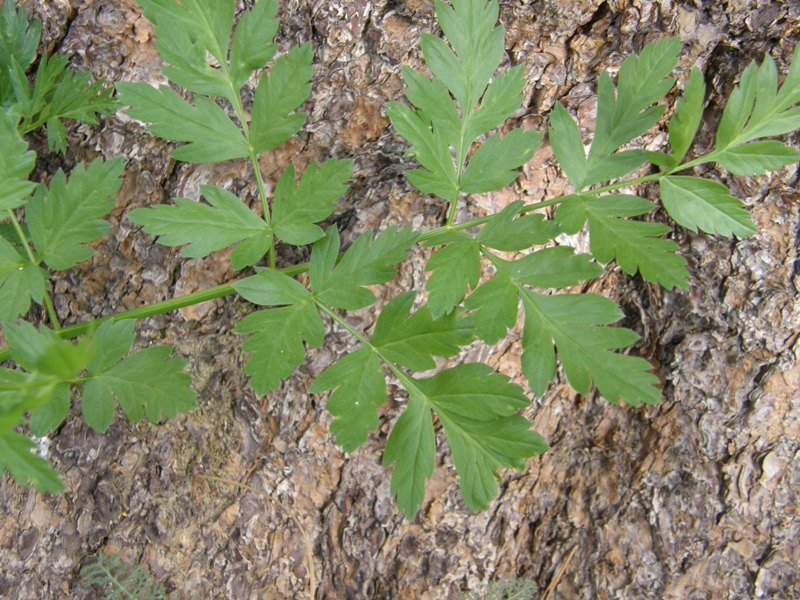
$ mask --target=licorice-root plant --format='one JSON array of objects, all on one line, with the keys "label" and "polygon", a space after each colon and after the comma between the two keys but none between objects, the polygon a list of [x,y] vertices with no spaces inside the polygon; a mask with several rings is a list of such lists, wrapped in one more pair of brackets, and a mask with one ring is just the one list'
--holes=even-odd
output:
[{"label": "licorice-root plant", "polygon": [[[234,0],[139,0],[145,16],[152,22],[170,86],[128,81],[112,89],[68,69],[65,58],[37,56],[40,27],[7,0],[0,21],[0,203],[0,319],[8,348],[0,351],[7,366],[0,370],[0,468],[46,492],[64,488],[47,462],[33,453],[33,436],[45,436],[66,419],[74,396],[88,425],[103,433],[120,407],[128,418],[158,421],[192,409],[197,400],[182,361],[171,357],[170,347],[149,347],[132,353],[136,320],[233,293],[259,307],[237,324],[248,358],[246,370],[256,394],[269,394],[323,341],[330,323],[350,333],[360,346],[319,374],[308,393],[326,394],[336,444],[354,453],[378,426],[378,409],[387,399],[387,376],[406,391],[405,406],[394,423],[383,454],[399,509],[411,519],[420,507],[436,457],[434,422],[442,427],[459,479],[464,501],[471,510],[485,508],[496,495],[499,469],[523,469],[528,459],[547,450],[546,442],[520,413],[534,396],[544,395],[560,364],[568,383],[584,396],[594,389],[609,402],[636,406],[660,402],[659,380],[647,359],[624,352],[638,339],[634,331],[613,325],[624,315],[613,301],[598,295],[568,291],[581,282],[601,277],[609,264],[668,289],[688,289],[692,278],[668,225],[641,219],[661,206],[678,227],[738,239],[756,232],[748,212],[723,184],[694,170],[710,162],[736,175],[753,176],[797,162],[800,152],[773,139],[800,127],[800,58],[797,53],[782,83],[772,58],[748,66],[726,104],[710,151],[693,153],[693,141],[704,120],[705,83],[699,70],[689,72],[671,116],[662,123],[681,48],[679,38],[663,38],[624,60],[615,79],[605,73],[599,77],[595,131],[588,145],[570,111],[556,103],[546,133],[503,127],[521,107],[525,66],[498,71],[505,49],[496,0],[436,1],[436,13],[443,36],[423,34],[420,41],[427,72],[404,68],[405,99],[385,107],[395,132],[405,139],[418,166],[407,173],[408,182],[446,210],[444,225],[420,231],[388,224],[379,232],[366,232],[344,249],[336,226],[323,226],[335,212],[354,168],[350,160],[333,158],[300,171],[290,164],[268,195],[258,159],[301,131],[306,117],[300,110],[311,96],[313,53],[308,43],[281,53],[274,41],[278,0],[259,0],[235,22]],[[200,258],[232,246],[231,265],[242,277],[226,284],[136,310],[62,328],[52,300],[51,274],[74,266],[94,254],[89,244],[108,232],[107,216],[119,190],[125,159],[97,160],[39,183],[29,180],[35,161],[24,135],[44,125],[52,152],[65,151],[67,138],[62,119],[92,122],[120,106],[162,140],[176,143],[172,158],[192,164],[239,160],[249,162],[258,193],[257,211],[225,188],[201,186],[202,198],[175,198],[171,203],[132,211],[126,218],[189,258]],[[465,197],[509,187],[546,137],[573,192],[533,204],[517,199],[498,213],[466,221],[456,220]],[[405,291],[382,306],[372,332],[356,328],[346,314],[377,302],[369,287],[388,283],[415,243],[430,247],[425,294]],[[463,364],[424,375],[477,339],[496,345],[515,324],[522,309],[521,365],[529,390],[483,364]],[[278,268],[275,243],[310,247],[310,262]],[[657,126],[667,127],[669,147],[656,153],[636,146],[641,136]],[[581,254],[558,240],[587,229],[591,253]],[[657,191],[658,203],[630,192],[647,185]]]}]

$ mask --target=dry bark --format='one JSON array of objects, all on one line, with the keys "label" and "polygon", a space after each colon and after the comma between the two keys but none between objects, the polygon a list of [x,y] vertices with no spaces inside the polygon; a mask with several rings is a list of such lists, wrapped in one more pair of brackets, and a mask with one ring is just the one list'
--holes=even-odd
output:
[{"label": "dry bark", "polygon": [[[461,502],[449,455],[443,451],[421,511],[412,523],[400,517],[389,495],[389,474],[381,467],[381,449],[404,400],[394,387],[381,414],[381,428],[360,450],[346,457],[330,437],[323,399],[306,393],[313,375],[353,347],[353,340],[334,327],[326,344],[278,390],[261,399],[246,387],[240,338],[230,330],[250,307],[230,297],[139,324],[139,343],[167,342],[188,360],[201,403],[197,411],[161,426],[117,420],[106,436],[92,432],[74,412],[51,440],[50,453],[69,490],[62,496],[46,497],[4,481],[0,493],[0,596],[11,598],[92,598],[98,593],[82,584],[78,572],[97,553],[117,552],[187,598],[303,598],[314,579],[318,598],[455,598],[460,590],[480,591],[488,581],[520,576],[535,580],[553,598],[800,598],[799,462],[800,414],[798,215],[800,207],[795,167],[775,175],[747,180],[712,171],[749,205],[761,233],[743,241],[732,241],[680,231],[676,234],[695,276],[690,292],[667,292],[614,271],[591,288],[621,302],[629,325],[644,336],[635,351],[651,360],[664,381],[664,404],[644,410],[610,406],[599,398],[578,396],[561,380],[527,412],[553,449],[520,473],[506,473],[500,496],[487,512],[472,515]],[[356,175],[336,220],[346,240],[387,223],[429,228],[442,222],[442,204],[419,194],[403,179],[405,144],[388,129],[382,106],[402,95],[400,64],[421,65],[417,35],[435,29],[431,0],[282,0],[280,43],[313,42],[316,72],[307,128],[302,135],[262,161],[270,183],[291,159],[300,166],[329,157],[355,157]],[[523,63],[529,78],[520,124],[541,129],[554,102],[560,98],[591,130],[597,74],[657,37],[679,33],[685,43],[680,70],[697,64],[710,82],[709,122],[713,123],[744,64],[769,52],[784,70],[799,37],[800,7],[794,1],[735,0],[718,3],[628,0],[509,0],[501,2],[502,22],[507,26],[507,63]],[[127,211],[180,196],[197,197],[200,183],[221,184],[252,202],[256,188],[242,162],[194,167],[170,161],[169,148],[121,114],[96,127],[72,126],[67,157],[44,154],[37,167],[42,177],[96,155],[127,157],[128,170],[110,235],[90,262],[56,280],[58,313],[68,324],[213,285],[233,277],[223,253],[205,260],[182,260],[123,219]],[[70,55],[73,65],[110,79],[155,81],[161,76],[150,28],[132,0],[39,0],[28,3],[43,20],[49,49]],[[547,147],[542,149],[510,191],[470,199],[461,217],[497,210],[516,197],[534,200],[559,194],[566,188]],[[497,349],[471,347],[458,360],[485,360],[520,381],[515,333]],[[381,296],[424,286],[420,251]],[[357,327],[374,324],[373,310],[351,315]],[[303,260],[303,253],[281,247],[282,261]],[[658,147],[665,136],[653,134],[646,141]],[[700,146],[709,143],[710,127],[701,132]]]}]

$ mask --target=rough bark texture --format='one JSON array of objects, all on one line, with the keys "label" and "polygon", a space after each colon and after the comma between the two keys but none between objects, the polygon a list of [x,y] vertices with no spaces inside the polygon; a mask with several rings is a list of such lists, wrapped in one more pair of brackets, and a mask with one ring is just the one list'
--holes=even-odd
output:
[{"label": "rough bark texture", "polygon": [[[669,293],[614,270],[590,288],[619,301],[642,340],[635,351],[651,360],[664,382],[665,402],[649,410],[614,407],[595,397],[579,397],[561,380],[527,412],[553,449],[518,473],[506,473],[500,496],[487,512],[472,515],[462,504],[449,455],[443,451],[420,515],[411,523],[400,517],[389,493],[389,475],[380,464],[386,437],[404,399],[394,388],[381,413],[381,429],[355,454],[345,456],[329,435],[323,398],[306,393],[312,376],[355,345],[345,333],[333,327],[325,345],[276,392],[259,399],[246,385],[240,339],[231,329],[250,308],[241,300],[225,299],[140,323],[138,343],[169,342],[188,360],[200,398],[199,410],[161,426],[117,420],[106,436],[92,432],[74,412],[50,442],[49,452],[69,489],[63,496],[43,496],[4,480],[0,494],[0,596],[10,598],[92,598],[99,593],[81,582],[78,571],[98,553],[118,553],[187,598],[303,598],[314,579],[318,598],[455,598],[459,591],[481,591],[489,580],[530,577],[552,598],[800,598],[800,460],[800,345],[797,170],[793,167],[773,176],[744,180],[713,171],[750,206],[761,233],[742,242],[677,232],[694,277],[691,292]],[[441,224],[443,206],[417,193],[403,178],[405,144],[387,128],[382,105],[401,96],[400,64],[421,65],[418,33],[436,29],[431,0],[281,0],[281,44],[312,41],[316,72],[307,130],[261,164],[271,185],[290,159],[301,165],[332,156],[356,158],[356,175],[336,220],[346,239],[391,223],[425,228]],[[747,62],[771,52],[783,70],[799,37],[800,7],[791,0],[670,1],[508,0],[501,2],[501,18],[507,29],[507,63],[524,63],[529,80],[521,124],[542,130],[553,102],[560,98],[591,131],[597,74],[657,37],[678,33],[685,43],[680,70],[697,64],[710,82],[709,123],[718,121],[721,104]],[[120,113],[97,127],[71,126],[71,152],[64,158],[46,154],[42,138],[32,140],[43,156],[37,170],[43,177],[97,155],[126,157],[128,168],[111,235],[90,262],[57,279],[57,312],[68,324],[216,284],[234,277],[224,253],[205,260],[184,260],[124,220],[126,211],[181,196],[197,197],[200,183],[221,184],[253,202],[256,188],[243,161],[196,167],[173,163],[167,146]],[[73,65],[114,81],[160,79],[151,29],[132,0],[39,0],[28,4],[44,22],[48,49],[69,55]],[[532,160],[512,190],[470,199],[460,218],[496,210],[515,198],[544,199],[567,189],[546,146]],[[521,382],[515,333],[495,350],[474,345],[459,360],[485,360]],[[424,286],[421,251],[380,296]],[[350,316],[357,327],[370,327],[376,313],[366,310]],[[303,253],[281,247],[281,261],[304,260]],[[660,147],[665,135],[653,133],[646,142]],[[701,134],[700,146],[710,142],[708,126]]]}]

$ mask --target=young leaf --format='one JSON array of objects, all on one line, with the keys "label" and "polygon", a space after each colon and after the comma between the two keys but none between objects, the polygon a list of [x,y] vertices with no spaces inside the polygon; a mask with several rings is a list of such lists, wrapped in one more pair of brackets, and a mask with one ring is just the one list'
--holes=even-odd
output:
[{"label": "young leaf", "polygon": [[31,264],[20,255],[11,243],[0,237],[0,322],[7,322],[27,313],[32,300],[38,303],[42,302],[46,287],[46,274],[37,266]]},{"label": "young leaf", "polygon": [[27,179],[33,169],[36,157],[35,153],[28,150],[28,146],[18,133],[15,120],[4,111],[0,111],[0,147],[4,148],[0,156],[0,211],[12,210],[23,205],[37,185]]},{"label": "young leaf", "polygon": [[499,213],[493,216],[481,229],[475,239],[483,246],[502,251],[514,252],[524,250],[536,245],[545,244],[558,235],[559,231],[554,222],[550,220],[545,220],[541,214],[520,214],[524,206],[522,201],[518,200],[511,203]]},{"label": "young leaf", "polygon": [[282,175],[275,189],[272,214],[272,226],[276,236],[283,241],[295,245],[304,245],[312,243],[324,236],[325,232],[316,224],[328,218],[336,208],[335,202],[347,191],[346,181],[352,176],[353,162],[349,160],[338,160],[330,159],[319,167],[314,162],[304,171],[299,182],[295,182],[295,171],[293,165],[289,165]]},{"label": "young leaf", "polygon": [[587,294],[544,296],[519,288],[525,310],[522,367],[535,394],[542,395],[555,374],[555,355],[553,346],[557,347],[566,376],[573,388],[583,395],[588,394],[593,380],[602,396],[612,403],[616,403],[621,399],[634,406],[659,403],[660,399],[658,378],[651,373],[652,365],[642,358],[618,354],[611,351],[631,345],[639,337],[629,329],[604,327],[622,318],[622,314],[613,302],[601,297]]},{"label": "young leaf", "polygon": [[0,474],[6,468],[10,473],[20,484],[24,485],[29,482],[38,490],[43,492],[58,493],[65,489],[59,477],[46,461],[33,453],[36,447],[35,443],[26,437],[17,433],[8,431],[0,434]]},{"label": "young leaf", "polygon": [[420,371],[435,368],[434,356],[447,357],[457,354],[461,346],[469,344],[474,336],[470,321],[455,312],[434,320],[427,305],[409,315],[417,292],[410,291],[397,296],[382,309],[370,343],[388,360],[415,371]]},{"label": "young leaf", "polygon": [[110,424],[109,415],[113,416],[114,399],[115,397],[129,419],[136,422],[145,416],[152,422],[158,422],[163,418],[169,419],[196,407],[196,394],[190,387],[191,377],[182,372],[185,365],[184,360],[168,358],[173,348],[167,345],[141,350],[102,371],[89,373],[89,380],[84,387],[81,401],[84,418],[88,424],[103,433]]},{"label": "young leaf", "polygon": [[677,176],[670,176],[660,179],[660,189],[663,205],[673,219],[681,225],[695,232],[699,229],[708,233],[717,234],[729,237],[733,235],[745,237],[756,233],[756,229],[747,211],[743,206],[740,200],[731,195],[728,189],[720,183],[695,177]]},{"label": "young leaf", "polygon": [[[173,206],[165,205],[133,210],[128,216],[131,221],[143,227],[149,235],[160,236],[159,243],[171,247],[189,244],[181,251],[184,256],[192,258],[206,257],[213,252],[235,244],[240,244],[231,256],[234,268],[238,270],[251,265],[260,260],[267,251],[270,241],[270,233],[266,222],[252,211],[238,198],[226,190],[214,186],[202,185],[200,190],[210,205],[184,198],[177,198]],[[249,244],[243,248],[248,251],[245,256],[241,256],[243,244]],[[251,245],[258,245],[258,252],[249,250]]]},{"label": "young leaf", "polygon": [[340,243],[339,233],[334,226],[327,230],[326,236],[315,243],[312,250],[310,265],[310,278],[315,297],[327,305],[338,308],[354,310],[370,305],[375,301],[374,293],[361,286],[382,284],[390,280],[396,273],[395,265],[403,261],[406,256],[406,252],[417,240],[418,234],[409,229],[388,228],[377,235],[373,241],[370,233],[363,233],[343,255],[340,261],[336,264]]},{"label": "young leaf", "polygon": [[309,98],[311,88],[310,81],[313,74],[312,64],[313,55],[310,43],[307,43],[292,49],[286,54],[275,61],[268,75],[262,77],[257,88],[253,105],[250,141],[255,152],[260,153],[277,148],[301,129],[306,119],[306,114],[294,112]]},{"label": "young leaf", "polygon": [[334,390],[326,405],[328,410],[335,418],[330,427],[332,433],[336,435],[337,442],[346,451],[351,452],[365,442],[369,433],[378,427],[376,408],[386,401],[386,384],[379,359],[372,349],[364,347],[344,357],[323,372],[309,389],[309,393],[320,393],[327,390]]},{"label": "young leaf", "polygon": [[115,202],[113,197],[118,191],[122,183],[121,177],[124,166],[121,157],[108,161],[97,159],[87,166],[79,165],[73,169],[68,180],[60,169],[52,179],[49,188],[41,184],[25,209],[30,234],[36,247],[37,256],[55,270],[66,270],[94,255],[94,249],[85,245],[98,239],[108,232],[112,226],[100,219],[109,213]]},{"label": "young leaf", "polygon": [[480,259],[480,246],[471,237],[464,235],[463,239],[448,244],[434,253],[429,260],[426,266],[426,271],[432,272],[427,281],[426,288],[429,294],[428,306],[432,316],[436,319],[452,312],[456,305],[460,303],[466,294],[468,289],[476,286],[480,277],[481,270]]},{"label": "young leaf", "polygon": [[645,214],[653,210],[652,203],[642,198],[623,195],[611,195],[600,197],[571,196],[565,199],[558,209],[555,217],[566,233],[574,234],[582,227],[588,218],[592,254],[599,261],[608,263],[615,259],[625,273],[632,275],[639,271],[646,280],[657,283],[668,289],[674,287],[687,288],[689,274],[684,260],[678,253],[678,244],[660,237],[671,229],[660,224],[628,220],[628,218]]},{"label": "young leaf", "polygon": [[193,163],[214,163],[249,156],[250,146],[240,130],[217,104],[203,96],[196,97],[194,106],[169,87],[163,85],[156,89],[145,83],[122,83],[117,84],[118,95],[122,103],[131,107],[128,111],[131,117],[149,123],[148,129],[152,134],[167,140],[188,143],[173,150],[172,157],[181,161]]},{"label": "young leaf", "polygon": [[238,333],[251,334],[242,347],[247,352],[253,353],[247,361],[246,372],[250,377],[253,389],[259,394],[264,394],[276,388],[305,358],[304,340],[312,347],[320,347],[324,337],[324,325],[310,293],[297,281],[277,271],[267,269],[234,285],[237,292],[249,301],[266,306],[286,305],[279,308],[258,311],[245,317],[234,330]]}]

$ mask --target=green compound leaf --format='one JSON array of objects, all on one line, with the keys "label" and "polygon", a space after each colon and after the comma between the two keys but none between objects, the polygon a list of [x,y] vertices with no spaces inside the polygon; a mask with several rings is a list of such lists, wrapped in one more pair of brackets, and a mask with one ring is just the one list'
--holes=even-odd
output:
[{"label": "green compound leaf", "polygon": [[247,363],[246,372],[250,377],[253,389],[259,394],[264,394],[278,387],[281,380],[289,376],[305,359],[304,341],[312,347],[321,347],[324,337],[324,325],[310,293],[297,281],[275,270],[265,269],[254,276],[234,284],[234,289],[246,299],[260,305],[282,307],[268,310],[261,310],[246,316],[235,329],[236,333],[251,334],[242,347],[247,352],[252,353]]},{"label": "green compound leaf", "polygon": [[520,293],[525,311],[522,365],[531,387],[537,395],[543,394],[555,374],[556,368],[554,345],[556,347],[567,378],[574,389],[584,396],[588,394],[593,381],[601,395],[613,404],[622,399],[631,405],[654,404],[660,402],[659,379],[651,373],[652,366],[645,359],[611,352],[630,345],[639,337],[629,329],[604,327],[622,318],[622,314],[614,303],[604,298],[588,294],[545,296],[520,288]]},{"label": "green compound leaf", "polygon": [[275,61],[270,70],[269,74],[261,78],[257,88],[253,106],[250,141],[256,153],[268,151],[278,147],[301,129],[306,119],[306,114],[294,112],[310,97],[313,53],[310,43],[292,49],[286,54]]},{"label": "green compound leaf", "polygon": [[483,246],[502,251],[508,251],[512,252],[524,250],[536,245],[544,245],[560,233],[558,228],[553,221],[544,219],[542,215],[534,214],[520,215],[525,203],[519,200],[511,203],[499,213],[495,214],[481,229],[475,239]]},{"label": "green compound leaf", "polygon": [[748,212],[743,206],[740,200],[731,195],[727,187],[720,183],[695,177],[677,176],[669,176],[660,179],[660,189],[663,205],[673,219],[681,225],[695,232],[699,229],[705,232],[729,237],[733,235],[744,238],[757,232]]},{"label": "green compound leaf", "polygon": [[45,292],[47,279],[46,274],[40,267],[31,264],[19,254],[12,244],[0,236],[0,322],[7,322],[27,313],[30,307],[31,300],[41,304]]},{"label": "green compound leaf", "polygon": [[282,241],[295,245],[304,245],[312,243],[326,235],[324,230],[316,224],[328,218],[336,210],[336,202],[347,190],[346,182],[352,175],[353,161],[331,159],[319,166],[313,162],[304,171],[299,182],[295,182],[295,168],[290,164],[285,170],[275,188],[272,215],[272,226],[276,236]]},{"label": "green compound leaf", "polygon": [[14,479],[24,486],[30,482],[37,490],[42,492],[57,493],[63,491],[65,487],[57,474],[49,465],[47,461],[34,454],[36,446],[34,442],[22,435],[11,431],[0,433],[0,474],[6,468]]},{"label": "green compound leaf", "polygon": [[376,410],[386,399],[386,386],[380,360],[372,349],[364,347],[344,357],[323,372],[309,389],[309,393],[319,393],[329,390],[334,390],[327,402],[327,409],[335,418],[330,427],[332,433],[336,435],[337,442],[346,451],[351,452],[365,442],[369,433],[378,427],[378,418]]},{"label": "green compound leaf", "polygon": [[68,269],[94,255],[95,250],[85,244],[95,241],[111,230],[110,224],[101,219],[107,215],[115,204],[114,196],[120,189],[124,164],[121,158],[108,161],[97,159],[87,166],[82,164],[73,169],[68,181],[63,171],[59,170],[51,180],[49,188],[41,184],[26,208],[27,225],[36,249],[37,257],[44,261],[50,268],[59,271]]},{"label": "green compound leaf", "polygon": [[28,177],[33,169],[36,157],[35,153],[28,150],[28,145],[18,133],[15,120],[4,111],[0,111],[0,147],[4,148],[0,156],[0,211],[11,210],[23,205],[27,199],[36,187],[35,183],[28,181]]},{"label": "green compound leaf", "polygon": [[405,259],[407,250],[417,241],[418,234],[410,229],[399,229],[391,227],[379,233],[373,241],[371,233],[363,233],[351,246],[336,264],[340,243],[339,233],[334,226],[327,230],[326,236],[313,245],[309,271],[312,289],[316,298],[329,306],[350,310],[354,310],[368,306],[376,300],[374,294],[363,286],[386,283],[396,275],[396,265]]},{"label": "green compound leaf", "polygon": [[[191,389],[191,377],[182,371],[186,361],[168,358],[173,350],[169,345],[141,350],[103,370],[90,370],[84,387],[81,403],[84,418],[89,425],[101,432],[106,431],[113,418],[115,397],[129,419],[136,422],[146,416],[152,422],[174,418],[177,414],[187,412],[196,407],[196,393]],[[98,354],[104,351],[103,344],[110,344],[112,355],[117,355],[130,338],[130,330],[119,324],[110,325],[110,331],[96,338]],[[106,367],[102,362],[93,366]]]},{"label": "green compound leaf", "polygon": [[429,294],[428,307],[434,319],[450,313],[462,301],[468,290],[476,286],[480,277],[481,270],[480,255],[480,245],[469,236],[462,234],[459,239],[450,243],[437,251],[432,255],[427,264],[426,271],[432,272],[427,281],[426,288]]},{"label": "green compound leaf", "polygon": [[152,134],[167,140],[188,143],[173,150],[172,157],[178,160],[191,163],[214,163],[249,156],[249,145],[240,130],[217,104],[204,96],[196,96],[194,105],[186,101],[176,92],[167,86],[156,88],[144,83],[124,83],[117,83],[118,96],[123,104],[130,106],[128,112],[131,117],[149,123],[148,129]]},{"label": "green compound leaf", "polygon": [[25,74],[20,67],[16,72],[19,83],[16,87],[17,98],[23,115],[22,128],[26,131],[31,131],[46,123],[49,149],[63,153],[66,152],[67,132],[62,122],[63,119],[72,119],[95,125],[99,123],[98,115],[107,114],[116,108],[116,103],[112,98],[113,88],[105,86],[104,79],[91,83],[91,74],[87,72],[79,72],[69,69],[67,57],[60,56],[48,57],[43,55],[37,69],[33,88],[29,90]]},{"label": "green compound leaf", "polygon": [[408,87],[406,96],[416,109],[397,102],[388,105],[387,113],[396,131],[412,145],[414,154],[422,168],[407,172],[408,180],[422,192],[436,195],[450,202],[457,201],[459,192],[476,193],[500,189],[518,177],[516,169],[528,161],[542,140],[539,133],[514,130],[502,139],[496,134],[479,146],[468,163],[467,158],[476,139],[500,125],[520,107],[525,82],[521,66],[516,67],[490,81],[502,60],[504,29],[497,25],[498,3],[479,0],[455,1],[452,6],[436,1],[436,14],[448,43],[427,33],[421,36],[421,45],[426,64],[434,76],[432,80],[408,68],[402,70]]},{"label": "green compound leaf", "polygon": [[239,270],[258,262],[269,249],[270,233],[266,222],[252,211],[236,196],[225,190],[214,186],[202,185],[200,190],[210,205],[184,198],[177,198],[174,205],[164,205],[134,210],[127,216],[132,222],[142,226],[149,235],[160,236],[159,243],[172,247],[188,244],[182,251],[183,255],[190,258],[202,258],[215,251],[240,243],[230,256],[235,270]]},{"label": "green compound leaf", "polygon": [[460,480],[460,487],[466,504],[472,510],[484,509],[497,494],[497,469],[508,467],[522,469],[527,458],[547,451],[547,445],[540,435],[530,430],[530,423],[516,412],[530,404],[521,388],[509,382],[506,377],[493,373],[489,367],[479,364],[464,364],[426,379],[414,379],[407,408],[392,430],[384,457],[384,465],[395,464],[391,488],[402,511],[410,518],[416,513],[424,496],[424,482],[432,473],[435,454],[434,434],[431,424],[431,409],[435,412],[444,428]]},{"label": "green compound leaf", "polygon": [[668,289],[675,287],[687,289],[689,275],[685,261],[678,253],[677,243],[659,237],[670,231],[669,227],[660,224],[629,220],[628,218],[650,213],[654,207],[648,200],[634,196],[620,195],[611,195],[600,197],[571,196],[565,199],[558,209],[556,219],[567,234],[575,234],[588,219],[592,255],[601,262],[608,263],[615,259],[625,273],[633,276],[638,270],[644,279],[659,284]]},{"label": "green compound leaf", "polygon": [[639,55],[631,55],[621,64],[616,89],[608,73],[601,74],[598,84],[598,101],[595,133],[588,158],[585,154],[579,130],[573,119],[563,107],[556,106],[551,117],[550,140],[559,163],[576,191],[580,191],[595,184],[619,178],[637,169],[649,156],[641,150],[617,151],[620,147],[642,134],[656,124],[664,111],[664,106],[655,104],[667,93],[674,83],[668,75],[676,67],[681,45],[677,36],[648,44]]}]

